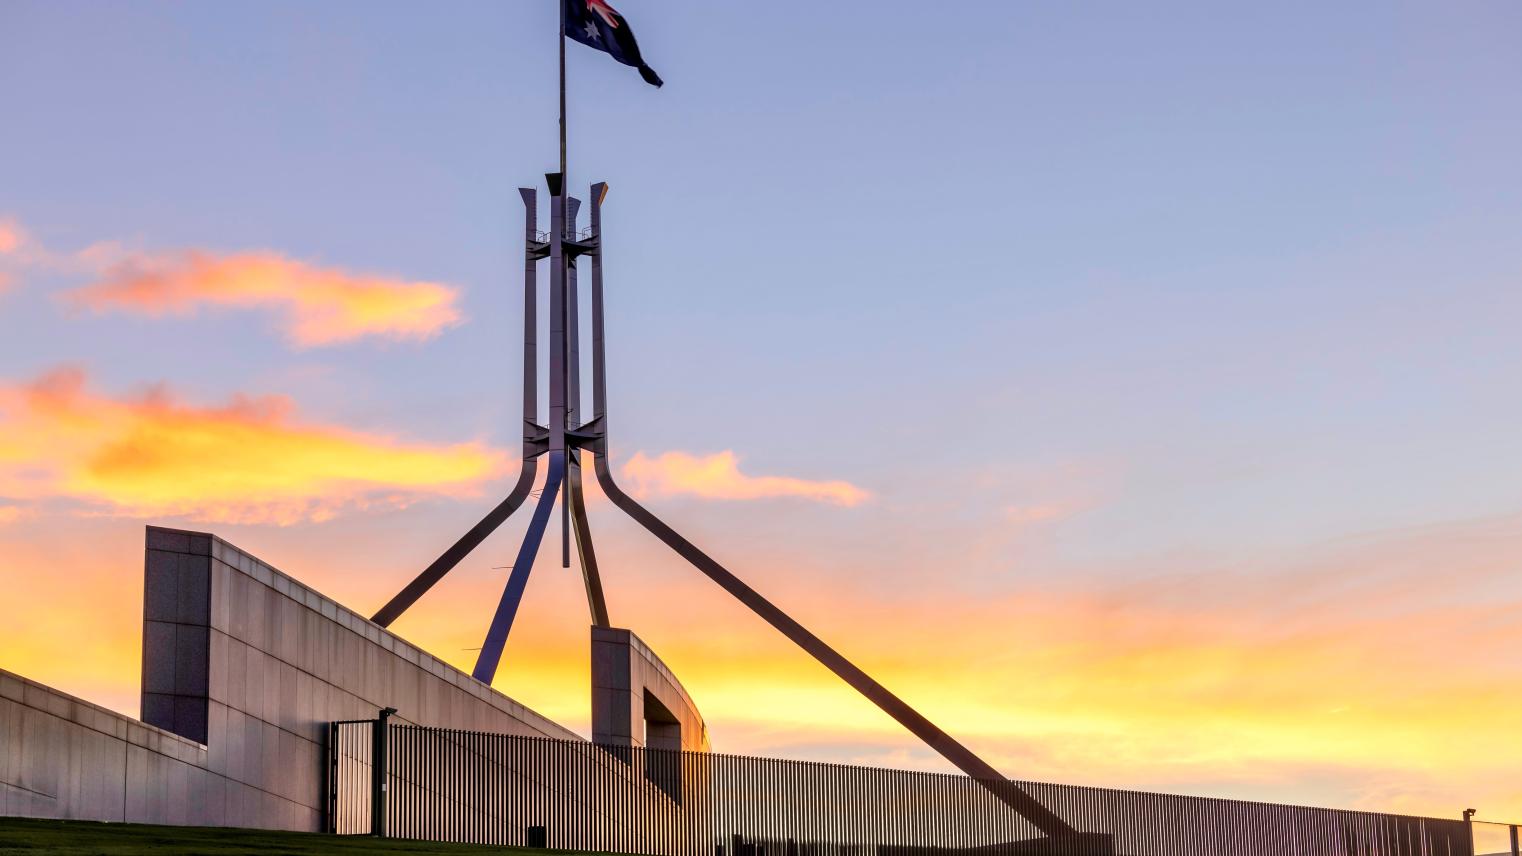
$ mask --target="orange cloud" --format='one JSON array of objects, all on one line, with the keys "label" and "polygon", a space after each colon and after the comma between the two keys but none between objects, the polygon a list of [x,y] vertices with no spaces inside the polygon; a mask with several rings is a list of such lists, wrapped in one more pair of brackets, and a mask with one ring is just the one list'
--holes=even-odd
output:
[{"label": "orange cloud", "polygon": [[156,316],[167,314],[193,315],[201,306],[240,308],[272,308],[283,314],[282,328],[290,341],[299,347],[339,344],[367,336],[422,341],[463,320],[456,305],[458,290],[435,282],[401,280],[317,267],[267,251],[218,256],[198,251],[163,256],[135,256],[107,267],[100,281],[69,293],[70,301],[97,311],[116,309]]},{"label": "orange cloud", "polygon": [[65,252],[54,251],[37,240],[15,218],[0,218],[0,279],[15,284],[17,272],[37,272],[49,275],[66,275],[73,276],[96,273],[126,254],[119,243],[107,241],[94,243],[77,250]]},{"label": "orange cloud", "polygon": [[623,475],[630,481],[633,491],[639,496],[688,494],[710,499],[743,500],[782,497],[796,497],[850,507],[870,499],[870,492],[843,481],[813,481],[789,477],[769,476],[749,476],[740,472],[738,459],[734,452],[726,450],[712,455],[696,456],[681,452],[667,452],[653,458],[641,452],[635,454],[622,468]]},{"label": "orange cloud", "polygon": [[403,506],[422,496],[465,492],[501,471],[503,455],[474,442],[442,446],[404,443],[388,437],[298,421],[293,403],[286,397],[236,398],[223,407],[203,407],[182,403],[161,387],[139,398],[110,398],[88,391],[82,370],[61,368],[32,383],[0,387],[0,496],[26,499],[67,498],[117,514],[185,516],[204,521],[289,523],[327,519],[346,507]]}]

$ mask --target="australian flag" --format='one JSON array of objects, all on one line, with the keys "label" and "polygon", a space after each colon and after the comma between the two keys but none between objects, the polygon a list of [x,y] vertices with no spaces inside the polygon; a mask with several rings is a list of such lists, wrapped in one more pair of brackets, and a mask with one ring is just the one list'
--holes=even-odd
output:
[{"label": "australian flag", "polygon": [[564,5],[565,31],[564,35],[587,46],[606,52],[619,62],[637,68],[642,78],[649,84],[660,87],[664,82],[644,61],[634,35],[625,18],[603,0],[562,0]]}]

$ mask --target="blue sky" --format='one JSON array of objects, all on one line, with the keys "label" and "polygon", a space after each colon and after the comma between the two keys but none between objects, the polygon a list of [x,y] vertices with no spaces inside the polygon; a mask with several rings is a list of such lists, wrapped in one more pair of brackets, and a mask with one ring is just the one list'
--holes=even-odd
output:
[{"label": "blue sky", "polygon": [[[1522,600],[1522,418],[1519,277],[1522,273],[1522,7],[1507,2],[1335,4],[715,3],[623,1],[663,90],[581,45],[569,45],[572,182],[606,181],[614,454],[734,451],[748,474],[845,481],[873,494],[861,507],[671,496],[664,510],[827,625],[843,611],[864,617],[825,635],[872,648],[872,613],[931,592],[967,603],[1021,597],[1141,600],[1272,631],[1281,621],[1262,598],[1309,574],[1345,605],[1407,591],[1396,611],[1414,624],[1473,626],[1470,619],[1421,611]],[[109,240],[140,253],[273,251],[315,265],[453,286],[463,322],[423,342],[370,339],[332,347],[291,348],[266,312],[208,308],[189,318],[71,309],[59,295],[90,276],[32,265],[0,299],[0,379],[22,385],[63,364],[81,365],[102,397],[166,383],[183,399],[213,406],[235,394],[288,396],[305,421],[432,445],[471,441],[515,455],[518,188],[556,165],[554,3],[0,3],[0,212],[57,255]],[[232,540],[335,593],[374,600],[455,537],[511,478],[448,497],[281,526],[228,522]],[[1274,782],[1239,780],[1222,741],[1193,766],[1154,776],[1134,764],[1045,759],[1052,774],[1275,796],[1330,779],[1285,747]],[[93,539],[127,551],[147,512],[80,513],[70,498],[12,497],[40,510],[31,527],[0,536],[12,580],[60,540]],[[608,551],[629,550],[628,578],[651,590],[675,573],[623,523],[607,519]],[[1475,685],[1519,673],[1514,622],[1476,639]],[[1395,800],[1362,755],[1328,801]],[[1424,719],[1386,703],[1362,723],[1401,747]],[[731,748],[756,751],[797,746],[761,725],[733,728]],[[77,691],[130,700],[133,679],[59,675]],[[915,614],[927,633],[957,635],[958,606],[935,603]],[[682,631],[653,610],[639,632],[683,651]],[[470,574],[491,598],[487,562],[515,549],[511,526]],[[1452,795],[1441,781],[1398,798],[1422,808]],[[1419,668],[1384,636],[1370,636],[1393,670]],[[46,674],[52,661],[13,636],[11,654]],[[991,746],[1034,740],[1024,723],[982,738]],[[1493,735],[1516,724],[1514,716],[1465,725]],[[815,722],[824,754],[849,741]],[[1083,633],[1067,642],[1103,649],[1123,642]],[[901,751],[889,735],[856,755]],[[1522,811],[1514,784],[1493,799]],[[1145,685],[1145,671],[1105,678]],[[1330,613],[1328,627],[1369,616]],[[1056,696],[1017,700],[1062,709]],[[140,584],[126,561],[118,585]]]}]

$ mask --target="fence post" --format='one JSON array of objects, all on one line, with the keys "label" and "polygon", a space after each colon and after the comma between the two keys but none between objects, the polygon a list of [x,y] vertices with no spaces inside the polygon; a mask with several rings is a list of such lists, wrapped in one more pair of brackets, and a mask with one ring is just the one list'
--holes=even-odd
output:
[{"label": "fence post", "polygon": [[328,833],[336,835],[337,829],[338,751],[337,740],[338,724],[329,721],[326,731],[326,748],[325,785],[326,797],[324,805],[326,814],[325,827]]},{"label": "fence post", "polygon": [[1467,856],[1475,856],[1475,842],[1473,824],[1473,817],[1476,812],[1474,808],[1468,808],[1463,811],[1463,820],[1465,825],[1467,844]]},{"label": "fence post", "polygon": [[371,834],[378,837],[386,837],[387,746],[388,726],[389,717],[398,711],[392,707],[387,707],[380,710],[377,718],[372,725],[372,753]]},{"label": "fence post", "polygon": [[1519,847],[1519,825],[1510,825],[1510,840],[1512,856],[1522,856],[1522,847]]}]

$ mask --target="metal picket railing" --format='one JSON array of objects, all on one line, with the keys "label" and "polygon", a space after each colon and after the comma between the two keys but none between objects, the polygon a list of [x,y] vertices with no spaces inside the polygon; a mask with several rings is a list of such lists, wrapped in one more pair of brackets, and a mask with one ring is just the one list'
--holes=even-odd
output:
[{"label": "metal picket railing", "polygon": [[[399,838],[666,856],[938,856],[955,852],[994,856],[1473,856],[1470,824],[1453,820],[1026,782],[983,782],[957,775],[625,746],[362,721],[332,723],[329,732],[330,830],[342,834],[379,834]],[[1081,832],[1076,838],[1048,839],[996,795],[999,788],[1019,787]]]}]

